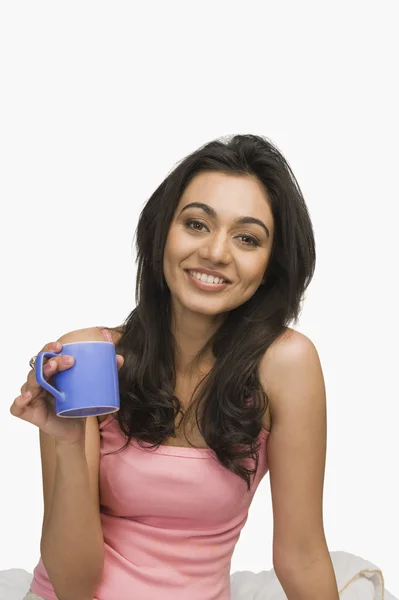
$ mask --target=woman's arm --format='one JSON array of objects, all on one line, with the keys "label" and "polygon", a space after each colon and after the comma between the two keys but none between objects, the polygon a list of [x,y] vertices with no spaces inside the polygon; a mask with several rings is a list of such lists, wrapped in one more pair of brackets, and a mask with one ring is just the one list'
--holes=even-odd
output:
[{"label": "woman's arm", "polygon": [[[97,417],[86,417],[85,436],[81,443],[70,446],[57,443],[54,438],[40,431],[40,440],[43,486],[44,512],[40,550],[44,565],[59,600],[92,600],[101,578],[104,556],[104,546],[100,516],[99,485],[100,437]],[[70,332],[59,338],[60,344],[83,341],[100,341],[104,339],[101,332],[96,328],[89,328]]]},{"label": "woman's arm", "polygon": [[312,342],[302,334],[291,329],[268,350],[261,362],[259,373],[262,384],[269,397],[272,424],[267,446],[274,524],[273,551],[273,563],[276,574],[289,600],[339,600],[339,595],[334,571],[325,537],[323,522],[323,495],[326,449],[326,398],[324,380],[317,351]]},{"label": "woman's arm", "polygon": [[44,519],[40,549],[43,563],[59,600],[91,600],[100,581],[104,563],[104,544],[99,509],[98,492],[96,501],[94,497],[96,490],[93,486],[93,480],[98,481],[96,474],[90,474],[88,464],[91,455],[98,450],[99,443],[96,439],[99,435],[97,424],[97,435],[91,431],[89,437],[87,426],[85,442],[71,445],[54,442],[53,460],[46,459],[48,463],[54,462],[55,469],[50,510]]}]

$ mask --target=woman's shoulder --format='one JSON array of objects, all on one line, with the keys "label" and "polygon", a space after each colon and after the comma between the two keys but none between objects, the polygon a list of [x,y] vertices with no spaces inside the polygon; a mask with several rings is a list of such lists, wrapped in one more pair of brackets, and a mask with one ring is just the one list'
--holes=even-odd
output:
[{"label": "woman's shoulder", "polygon": [[260,375],[269,373],[275,369],[276,365],[300,353],[306,352],[310,348],[314,348],[313,342],[304,334],[287,326],[283,332],[269,347],[261,359],[260,364]]},{"label": "woman's shoulder", "polygon": [[282,334],[275,340],[267,350],[261,359],[259,365],[259,378],[262,386],[268,397],[269,405],[269,409],[266,418],[267,423],[271,425],[273,414],[276,410],[275,404],[278,402],[279,390],[289,378],[291,370],[299,360],[302,364],[308,360],[313,361],[317,351],[312,341],[304,334],[291,328],[286,328]]},{"label": "woman's shoulder", "polygon": [[124,326],[111,327],[105,326],[98,326],[94,329],[96,329],[100,332],[100,336],[104,339],[104,335],[102,331],[103,330],[107,330],[109,333],[115,345],[118,341],[119,341],[125,330]]},{"label": "woman's shoulder", "polygon": [[102,330],[108,330],[114,343],[117,343],[123,333],[123,327],[91,326],[93,327],[88,327],[72,330],[64,334],[57,340],[62,343],[85,341],[100,341],[106,339]]}]

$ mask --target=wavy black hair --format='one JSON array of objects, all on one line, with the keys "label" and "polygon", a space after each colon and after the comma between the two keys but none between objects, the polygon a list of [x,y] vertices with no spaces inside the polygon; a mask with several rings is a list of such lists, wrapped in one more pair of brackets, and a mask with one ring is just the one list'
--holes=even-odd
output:
[{"label": "wavy black hair", "polygon": [[[195,411],[195,421],[205,441],[222,465],[245,480],[249,490],[258,466],[259,436],[268,402],[268,398],[260,383],[258,369],[260,360],[270,346],[286,329],[289,323],[297,322],[305,292],[314,274],[316,259],[313,227],[301,190],[289,165],[275,145],[266,138],[255,135],[236,135],[207,143],[177,164],[145,204],[140,216],[136,232],[137,265],[136,306],[120,328],[113,328],[122,334],[116,344],[116,351],[124,356],[124,366],[119,370],[120,410],[115,414],[127,442],[118,452],[127,447],[131,438],[146,442],[155,448],[175,433],[175,419],[181,413],[183,424],[191,411]],[[255,176],[263,186],[270,201],[275,230],[272,250],[265,276],[265,281],[248,301],[230,312],[223,323],[201,351],[200,356],[211,348],[215,364],[195,392],[189,409],[184,414],[174,390],[176,384],[174,339],[171,330],[171,297],[163,274],[163,254],[171,221],[185,188],[196,175],[205,171],[215,171],[227,174]]]}]

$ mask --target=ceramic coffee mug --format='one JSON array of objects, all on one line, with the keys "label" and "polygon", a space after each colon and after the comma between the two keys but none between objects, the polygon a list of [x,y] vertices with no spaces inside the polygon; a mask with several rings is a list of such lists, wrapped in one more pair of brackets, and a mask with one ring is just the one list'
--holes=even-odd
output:
[{"label": "ceramic coffee mug", "polygon": [[[35,365],[36,379],[39,385],[55,397],[55,411],[58,417],[84,417],[101,415],[116,412],[120,407],[118,371],[115,347],[113,343],[104,341],[90,341],[63,344],[62,349],[59,353],[47,351],[37,354]],[[56,373],[52,378],[54,386],[44,379],[43,372],[44,359],[62,355],[70,355],[74,357],[74,365],[67,370]]]}]

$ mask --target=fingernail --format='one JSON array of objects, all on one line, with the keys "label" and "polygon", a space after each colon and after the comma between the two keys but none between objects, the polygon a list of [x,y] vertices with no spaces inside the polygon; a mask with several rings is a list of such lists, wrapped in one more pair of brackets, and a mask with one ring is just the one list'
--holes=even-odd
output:
[{"label": "fingernail", "polygon": [[67,365],[72,363],[72,358],[68,356],[64,356],[62,359],[62,363]]}]

